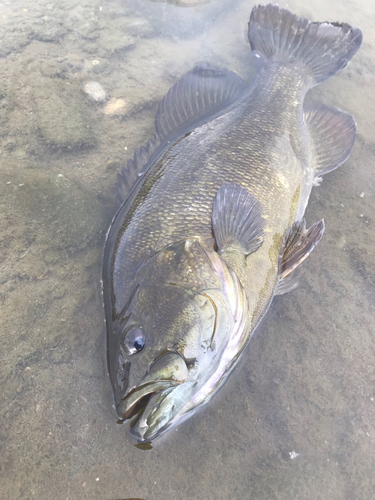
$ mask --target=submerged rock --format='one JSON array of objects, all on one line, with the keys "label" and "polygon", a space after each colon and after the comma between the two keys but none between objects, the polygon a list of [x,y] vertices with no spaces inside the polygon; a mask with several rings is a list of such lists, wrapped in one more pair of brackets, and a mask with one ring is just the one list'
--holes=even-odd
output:
[{"label": "submerged rock", "polygon": [[95,81],[89,81],[91,82],[86,83],[84,87],[84,91],[88,96],[90,99],[96,102],[104,102],[106,99],[106,93],[104,89],[99,82]]}]

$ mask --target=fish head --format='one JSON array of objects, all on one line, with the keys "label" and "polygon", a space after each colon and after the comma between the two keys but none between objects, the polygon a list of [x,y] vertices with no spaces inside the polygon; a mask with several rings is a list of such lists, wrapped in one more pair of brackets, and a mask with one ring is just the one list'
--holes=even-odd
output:
[{"label": "fish head", "polygon": [[[138,441],[148,441],[160,435],[171,426],[183,420],[186,414],[206,402],[225,374],[225,370],[217,377],[223,359],[226,355],[233,334],[241,323],[241,332],[246,326],[238,321],[239,309],[238,293],[240,288],[233,285],[233,277],[216,252],[206,250],[198,244],[183,243],[169,247],[149,261],[139,276],[137,287],[127,308],[125,321],[118,337],[117,365],[118,369],[117,379],[120,389],[116,402],[116,410],[121,420],[133,418],[131,433]],[[227,366],[234,356],[233,348],[227,361]],[[239,335],[236,345],[242,343]]]}]

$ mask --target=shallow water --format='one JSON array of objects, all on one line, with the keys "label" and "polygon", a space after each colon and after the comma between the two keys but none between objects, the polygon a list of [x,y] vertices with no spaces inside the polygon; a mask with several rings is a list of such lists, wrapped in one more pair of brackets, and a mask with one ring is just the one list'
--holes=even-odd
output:
[{"label": "shallow water", "polygon": [[[26,2],[16,1],[0,3],[0,307],[1,398],[0,457],[1,499],[122,499],[133,497],[148,499],[247,499],[372,500],[375,489],[375,308],[375,183],[374,178],[375,66],[374,9],[371,1],[322,2],[278,2],[310,20],[347,21],[363,30],[365,43],[346,69],[312,91],[313,97],[354,114],[359,134],[350,159],[340,168],[326,176],[320,188],[314,188],[306,214],[308,224],[325,217],[325,236],[303,266],[299,289],[275,299],[269,313],[257,331],[240,364],[221,391],[202,412],[161,439],[151,451],[135,448],[128,436],[128,425],[117,425],[105,362],[105,342],[100,291],[100,258],[105,233],[115,211],[114,186],[117,172],[134,150],[150,138],[158,102],[178,78],[200,61],[229,68],[249,78],[247,21],[253,2],[221,0],[189,8],[146,0],[89,2],[76,0]],[[91,101],[83,89],[89,81],[98,81],[107,93],[106,102]]]}]

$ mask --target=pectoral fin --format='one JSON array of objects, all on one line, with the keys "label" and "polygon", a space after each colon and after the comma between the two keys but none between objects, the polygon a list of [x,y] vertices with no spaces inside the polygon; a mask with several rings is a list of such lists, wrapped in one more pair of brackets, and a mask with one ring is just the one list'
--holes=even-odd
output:
[{"label": "pectoral fin", "polygon": [[263,242],[263,238],[265,222],[261,214],[261,205],[248,189],[237,184],[231,183],[226,183],[221,186],[214,201],[212,215],[213,230],[219,254],[224,250],[237,248],[245,257],[259,248]]},{"label": "pectoral fin", "polygon": [[284,236],[283,244],[279,259],[279,269],[278,273],[279,279],[275,294],[278,295],[288,292],[297,286],[296,282],[290,274],[295,269],[305,260],[320,240],[323,234],[325,226],[323,219],[315,223],[307,231],[305,219],[293,223],[286,232]]}]

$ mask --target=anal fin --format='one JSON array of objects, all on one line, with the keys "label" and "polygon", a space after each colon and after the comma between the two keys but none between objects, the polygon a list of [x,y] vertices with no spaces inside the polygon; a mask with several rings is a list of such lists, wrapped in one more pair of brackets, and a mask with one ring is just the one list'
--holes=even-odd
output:
[{"label": "anal fin", "polygon": [[322,104],[315,103],[304,110],[304,114],[306,125],[308,129],[311,143],[312,159],[312,163],[314,167],[314,184],[318,185],[321,180],[321,176],[335,169],[347,160],[355,142],[356,128],[355,122],[353,116],[336,108]]}]

